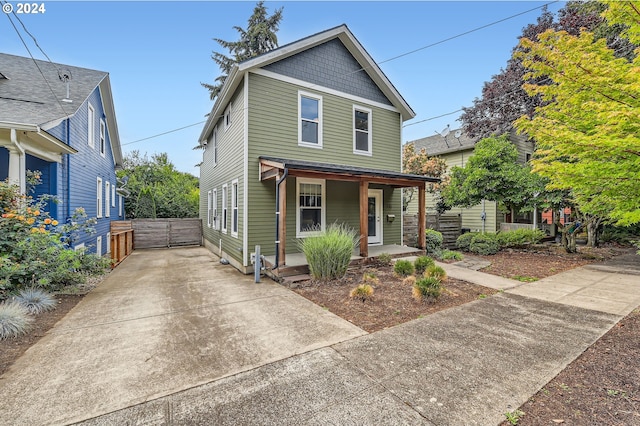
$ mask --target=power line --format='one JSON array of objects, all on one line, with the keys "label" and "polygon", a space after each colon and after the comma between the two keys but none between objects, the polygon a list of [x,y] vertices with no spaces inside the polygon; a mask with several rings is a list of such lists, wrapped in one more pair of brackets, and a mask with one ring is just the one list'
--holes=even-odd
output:
[{"label": "power line", "polygon": [[196,126],[202,124],[206,122],[206,120],[198,122],[178,128],[164,132],[151,136],[129,142],[120,145],[124,146],[140,142],[172,133],[188,128]]}]

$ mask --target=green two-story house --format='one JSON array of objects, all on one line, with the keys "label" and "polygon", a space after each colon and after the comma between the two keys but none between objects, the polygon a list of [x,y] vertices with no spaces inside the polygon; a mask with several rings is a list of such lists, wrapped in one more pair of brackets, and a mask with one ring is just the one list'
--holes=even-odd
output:
[{"label": "green two-story house", "polygon": [[367,257],[371,245],[402,245],[402,187],[417,187],[424,200],[426,183],[434,178],[401,174],[401,132],[403,122],[414,117],[414,112],[347,27],[343,25],[297,41],[236,65],[230,72],[201,133],[199,143],[204,149],[200,177],[201,200],[200,209],[206,246],[246,274],[252,272],[251,254],[257,244],[261,247],[261,253],[269,258],[276,275],[279,269],[287,266],[287,255],[300,252],[295,240],[315,235],[333,222],[344,223],[360,232],[359,256]]}]

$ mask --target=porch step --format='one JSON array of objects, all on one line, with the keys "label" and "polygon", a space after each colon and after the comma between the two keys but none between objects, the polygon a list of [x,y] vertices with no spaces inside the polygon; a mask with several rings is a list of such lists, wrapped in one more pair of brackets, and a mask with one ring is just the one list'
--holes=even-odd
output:
[{"label": "porch step", "polygon": [[295,275],[283,277],[282,284],[286,285],[290,285],[299,282],[309,280],[312,278],[309,274],[302,274],[298,275]]}]

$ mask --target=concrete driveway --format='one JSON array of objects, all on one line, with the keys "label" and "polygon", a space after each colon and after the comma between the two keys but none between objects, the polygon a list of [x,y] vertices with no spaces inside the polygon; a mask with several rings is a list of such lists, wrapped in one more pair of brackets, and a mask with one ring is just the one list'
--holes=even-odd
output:
[{"label": "concrete driveway", "polygon": [[170,394],[293,356],[367,334],[366,332],[269,280],[256,285],[251,277],[242,275],[230,266],[220,265],[215,257],[202,247],[136,251],[110,274],[106,280],[86,297],[50,332],[24,354],[0,379],[0,425],[64,424],[84,420]]}]

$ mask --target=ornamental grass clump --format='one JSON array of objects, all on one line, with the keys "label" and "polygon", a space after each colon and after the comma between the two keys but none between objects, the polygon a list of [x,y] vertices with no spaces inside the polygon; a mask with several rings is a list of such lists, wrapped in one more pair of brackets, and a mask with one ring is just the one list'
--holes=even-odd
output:
[{"label": "ornamental grass clump", "polygon": [[35,315],[55,309],[57,303],[55,298],[50,294],[38,288],[27,288],[19,291],[18,295],[14,297],[15,302],[22,306],[27,310],[29,314]]},{"label": "ornamental grass clump", "polygon": [[363,283],[352,289],[350,293],[350,297],[356,299],[361,300],[363,303],[370,299],[374,293],[374,290],[372,286],[368,284]]},{"label": "ornamental grass clump", "polygon": [[362,280],[362,284],[366,284],[374,286],[381,284],[379,279],[375,273],[376,272],[365,272],[363,275]]},{"label": "ornamental grass clump", "polygon": [[415,273],[418,274],[423,274],[426,269],[431,266],[436,264],[435,263],[434,261],[431,257],[427,256],[419,256],[414,262],[415,269]]},{"label": "ornamental grass clump", "polygon": [[18,337],[28,332],[31,326],[33,319],[24,307],[15,302],[6,302],[6,301],[0,304],[0,340]]},{"label": "ornamental grass clump", "polygon": [[309,237],[299,240],[299,248],[305,254],[311,275],[314,279],[321,280],[328,280],[342,278],[346,273],[354,249],[359,240],[356,231],[342,224],[330,224],[325,231],[317,236]]},{"label": "ornamental grass clump", "polygon": [[418,279],[417,279],[413,287],[412,293],[414,298],[418,301],[429,300],[434,300],[439,298],[442,292],[442,285],[440,280],[434,277],[423,277]]},{"label": "ornamental grass clump", "polygon": [[401,259],[396,261],[394,265],[394,271],[398,276],[405,277],[411,275],[415,272],[415,268],[413,263],[410,260]]},{"label": "ornamental grass clump", "polygon": [[442,267],[435,265],[431,265],[425,270],[424,275],[426,277],[431,277],[436,278],[441,281],[442,281],[446,280],[447,276],[446,272]]}]

